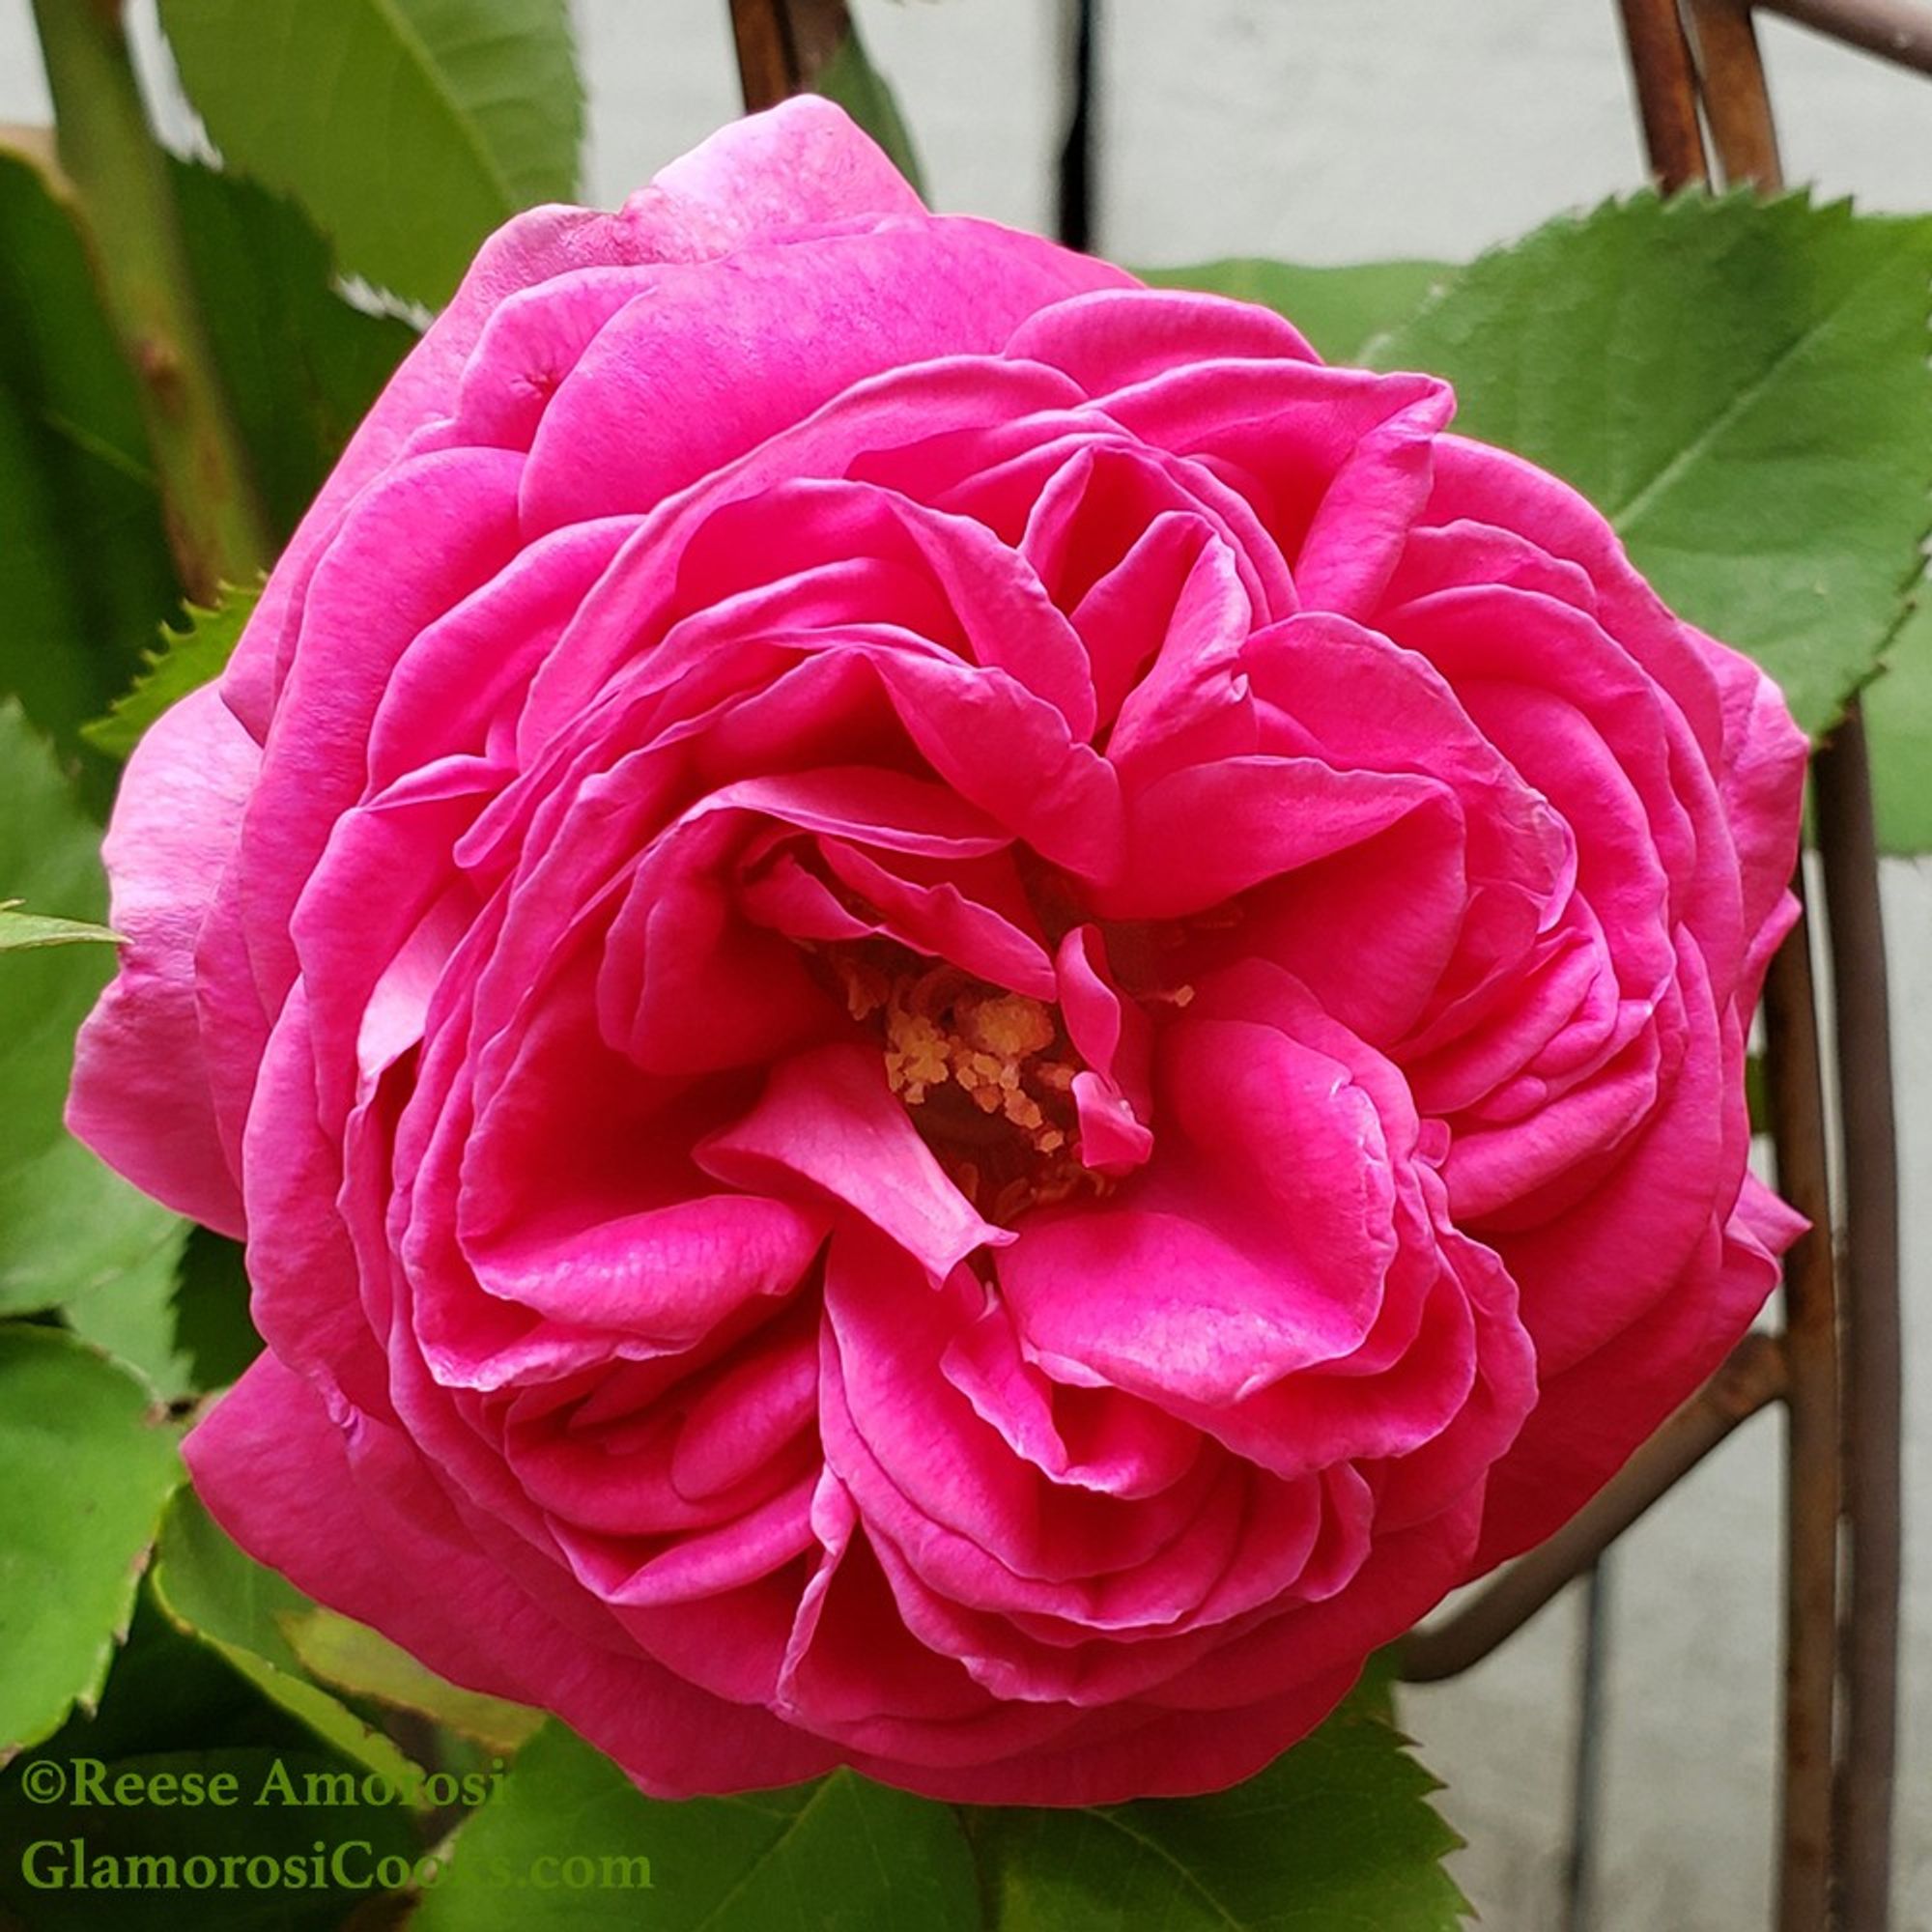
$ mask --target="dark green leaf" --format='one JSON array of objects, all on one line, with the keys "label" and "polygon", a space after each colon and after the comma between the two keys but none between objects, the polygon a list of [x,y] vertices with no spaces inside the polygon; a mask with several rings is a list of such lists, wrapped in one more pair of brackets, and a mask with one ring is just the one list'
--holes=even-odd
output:
[{"label": "dark green leaf", "polygon": [[190,1231],[180,1265],[174,1300],[177,1341],[190,1364],[192,1385],[199,1389],[219,1388],[235,1381],[260,1352],[263,1345],[249,1319],[249,1293],[242,1243],[198,1226]]},{"label": "dark green leaf", "polygon": [[1921,584],[1918,604],[1888,647],[1881,675],[1865,690],[1863,707],[1866,719],[1880,843],[1887,852],[1911,855],[1932,851],[1932,594]]},{"label": "dark green leaf", "polygon": [[1351,1701],[1316,1732],[1248,1782],[1212,1796],[1066,1811],[1006,1809],[968,1814],[998,1932],[1455,1932],[1468,1907],[1439,1862],[1460,1841],[1425,1801],[1437,1782],[1409,1756],[1399,1734],[1363,1702]]},{"label": "dark green leaf", "polygon": [[75,728],[126,684],[156,624],[179,599],[132,379],[121,361],[90,277],[82,240],[57,176],[31,156],[0,147],[0,696],[16,695],[30,719],[67,753],[76,750]]},{"label": "dark green leaf", "polygon": [[[178,1629],[155,1605],[151,1588],[139,1591],[128,1638],[117,1650],[96,1709],[74,1713],[42,1748],[45,1754],[67,1756],[80,1753],[104,1759],[172,1750],[264,1745],[313,1749],[312,1734],[256,1693],[214,1651]],[[0,1772],[0,1805],[5,1804],[6,1774]]]},{"label": "dark green leaf", "polygon": [[[23,1923],[37,1932],[177,1932],[188,1925],[196,1932],[296,1932],[297,1927],[339,1927],[358,1899],[332,1889],[207,1889],[38,1892],[23,1883],[19,1857],[29,1843],[84,1835],[91,1853],[108,1856],[281,1856],[366,1841],[377,1856],[410,1854],[413,1814],[390,1804],[287,1804],[275,1771],[279,1764],[297,1800],[306,1800],[310,1774],[333,1778],[361,1769],[320,1751],[312,1733],[258,1694],[213,1649],[178,1631],[141,1591],[127,1642],[117,1651],[97,1711],[72,1717],[57,1734],[0,1771],[0,1927]],[[234,1806],[113,1806],[71,1802],[76,1759],[93,1760],[108,1789],[121,1774],[192,1770],[235,1776],[239,1802]],[[67,1792],[53,1803],[28,1801],[23,1783],[30,1769],[45,1759],[67,1768]],[[367,1930],[396,1922],[384,1916]]]},{"label": "dark green leaf", "polygon": [[328,244],[297,205],[248,181],[180,162],[173,172],[190,264],[217,362],[271,524],[281,538],[291,531],[394,368],[417,339],[414,329],[397,317],[359,309],[334,291],[334,265]]},{"label": "dark green leaf", "polygon": [[54,1328],[14,1324],[0,1329],[0,1758],[53,1732],[73,1703],[97,1696],[130,1613],[143,1561],[162,1501],[180,1477],[174,1432],[134,1378],[77,1341]]},{"label": "dark green leaf", "polygon": [[[405,1871],[424,1855],[409,1830],[409,1812],[364,1797],[343,1778],[355,1769],[319,1751],[233,1747],[123,1756],[82,1770],[84,1795],[113,1794],[117,1779],[139,1778],[138,1790],[153,1791],[156,1780],[198,1778],[232,1803],[77,1803],[34,1805],[23,1801],[16,1776],[0,1795],[0,1924],[9,1906],[41,1932],[314,1932],[344,1926],[351,1912],[385,1889],[372,1881],[380,1861],[399,1859]],[[88,1884],[47,1883],[71,1867],[74,1843],[83,1845]],[[133,1860],[171,1860],[175,1885],[166,1884],[169,1867],[127,1864]],[[213,1860],[213,1884],[193,1882],[205,1871],[188,1861]],[[233,1860],[231,1883],[222,1884],[222,1860]],[[343,1802],[304,1803],[309,1795]],[[349,1886],[329,1882],[338,1869]]]},{"label": "dark green leaf", "polygon": [[306,1724],[319,1738],[356,1764],[408,1789],[419,1780],[420,1772],[392,1742],[310,1680],[289,1640],[288,1627],[317,1615],[315,1604],[278,1575],[254,1562],[224,1534],[190,1490],[182,1489],[173,1499],[160,1528],[153,1585],[156,1601],[177,1625],[206,1640],[265,1695]]},{"label": "dark green leaf", "polygon": [[[840,1772],[815,1784],[731,1798],[667,1803],[645,1799],[611,1763],[554,1723],[526,1747],[497,1796],[475,1812],[455,1839],[453,1862],[412,1920],[413,1932],[544,1932],[556,1925],[582,1932],[628,1932],[642,1924],[682,1932],[963,1932],[981,1925],[972,1862],[953,1811]],[[529,1882],[539,1860],[583,1860],[582,1888],[534,1889]]]},{"label": "dark green leaf", "polygon": [[1236,258],[1183,267],[1140,271],[1151,284],[1222,295],[1270,307],[1292,322],[1325,359],[1346,365],[1363,361],[1374,339],[1411,318],[1432,291],[1446,285],[1460,271],[1452,265],[1430,261],[1395,261],[1335,267],[1308,267],[1256,259]]},{"label": "dark green leaf", "polygon": [[162,0],[160,14],[189,96],[230,166],[298,199],[335,246],[343,268],[410,298],[436,304],[447,298],[482,238],[519,209],[575,195],[583,109],[564,0]]},{"label": "dark green leaf", "polygon": [[130,688],[116,698],[106,714],[84,724],[80,735],[90,744],[110,756],[125,760],[149,725],[175,702],[221,674],[259,598],[259,588],[225,586],[219,607],[211,609],[185,603],[185,626],[180,630],[164,628],[159,647],[145,655],[143,669]]},{"label": "dark green leaf", "polygon": [[812,91],[841,106],[857,125],[879,145],[909,183],[923,196],[923,177],[915,145],[892,90],[871,62],[854,21],[830,59],[820,69],[811,83]]},{"label": "dark green leaf", "polygon": [[[124,1292],[142,1301],[168,1292],[160,1277],[171,1275],[180,1222],[117,1178],[67,1133],[62,1120],[76,1029],[115,966],[107,947],[65,946],[12,954],[0,969],[7,1022],[0,1030],[0,1311],[18,1312],[53,1307],[95,1293]],[[95,830],[77,811],[48,751],[12,703],[0,703],[0,893],[56,917],[99,923],[106,906]]]},{"label": "dark green leaf", "polygon": [[1647,196],[1547,226],[1522,242],[1480,259],[1374,352],[1378,366],[1434,370],[1457,384],[1460,429],[1515,450],[1565,476],[1605,511],[1656,588],[1687,617],[1756,658],[1783,686],[1801,724],[1819,732],[1870,670],[1900,616],[1902,591],[1918,572],[1932,469],[1932,383],[1925,353],[1932,218],[1856,217],[1845,204]]}]

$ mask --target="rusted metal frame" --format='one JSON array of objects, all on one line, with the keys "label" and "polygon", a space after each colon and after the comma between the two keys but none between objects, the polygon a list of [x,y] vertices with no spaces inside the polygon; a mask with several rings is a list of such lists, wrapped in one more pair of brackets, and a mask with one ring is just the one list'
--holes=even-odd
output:
[{"label": "rusted metal frame", "polygon": [[[1828,1162],[1828,1127],[1808,918],[1804,915],[1772,962],[1765,993],[1768,1090],[1780,1191],[1812,1224],[1782,1263],[1786,1391],[1783,1706],[1779,1785],[1778,1932],[1819,1932],[1833,1921],[1836,1849],[1834,1725],[1839,1664],[1841,1460],[1839,1328]],[[1748,0],[1689,0],[1706,122],[1723,183],[1774,193],[1783,185],[1775,125]],[[1803,869],[1793,884],[1804,895]]]},{"label": "rusted metal frame", "polygon": [[1777,14],[1821,34],[1908,69],[1932,75],[1932,10],[1909,0],[1756,0],[1762,11]]},{"label": "rusted metal frame", "polygon": [[[1767,1377],[1776,1364],[1787,1404],[1786,1644],[1778,1919],[1781,1932],[1811,1932],[1830,1923],[1834,1895],[1855,1932],[1877,1932],[1887,1923],[1895,1700],[1898,1545],[1898,1384],[1895,1167],[1880,925],[1861,726],[1855,714],[1821,762],[1821,787],[1835,799],[1820,815],[1833,824],[1833,957],[1852,1003],[1840,1019],[1848,1166],[1861,1176],[1857,1216],[1866,1232],[1854,1253],[1854,1441],[1843,1443],[1840,1429],[1837,1297],[1826,1175],[1826,1120],[1808,937],[1802,923],[1774,961],[1766,997],[1774,1127],[1783,1189],[1814,1225],[1785,1264],[1786,1335],[1746,1338]],[[1781,181],[1773,117],[1748,9],[1743,0],[1688,0],[1696,35],[1695,68],[1674,5],[1620,0],[1648,155],[1666,191],[1709,178],[1697,119],[1697,84],[1725,182],[1775,190]],[[1466,1668],[1527,1620],[1683,1471],[1670,1449],[1693,1450],[1715,1423],[1701,1396],[1575,1521],[1446,1625],[1409,1640],[1404,1674],[1425,1680]],[[1862,1588],[1855,1569],[1847,1645],[1853,1681],[1844,1752],[1833,1749],[1838,1638],[1839,1456],[1845,1456],[1853,1533],[1868,1539]],[[1812,23],[1842,30],[1842,10]]]},{"label": "rusted metal frame", "polygon": [[1849,1530],[1848,1604],[1841,1635],[1845,1708],[1835,1783],[1834,1850],[1838,1904],[1847,1932],[1881,1932],[1889,1922],[1891,1821],[1895,1766],[1900,1560],[1901,1352],[1896,1149],[1887,983],[1869,764],[1861,708],[1855,700],[1813,762],[1817,837],[1829,914],[1844,1165],[1844,1242],[1842,1274],[1844,1515]]},{"label": "rusted metal frame", "polygon": [[1666,193],[1708,179],[1691,53],[1675,0],[1618,0],[1646,152],[1657,183]]},{"label": "rusted metal frame", "polygon": [[[1886,972],[1868,765],[1861,716],[1855,704],[1815,763],[1820,855],[1825,874],[1839,1050],[1838,1096],[1845,1151],[1847,1241],[1841,1333],[1829,1235],[1816,1231],[1786,1265],[1791,1385],[1784,1863],[1779,1906],[1784,1932],[1825,1924],[1834,1904],[1854,1932],[1879,1932],[1889,1922],[1900,1569],[1900,1342],[1896,1167]],[[1742,0],[1694,0],[1706,107],[1726,178],[1780,186],[1765,82],[1747,18],[1735,30]],[[1840,1510],[1849,1528],[1849,1588],[1835,1641],[1845,1676],[1842,1749],[1832,1754],[1833,1689],[1819,1654],[1828,1590],[1836,1615],[1836,1517]],[[1825,1231],[1822,1130],[1815,1149],[1783,1151],[1786,1194]],[[1861,43],[1855,23],[1884,14],[1898,37],[1911,22],[1899,8],[1833,3],[1810,11],[1823,31]],[[1809,1135],[1810,1095],[1788,1093],[1800,1132]],[[1918,26],[1932,53],[1932,15],[1918,11]],[[1826,1459],[1842,1462],[1842,1479],[1825,1474]],[[1814,1018],[1808,1058],[1817,1060]]]},{"label": "rusted metal frame", "polygon": [[1776,139],[1749,0],[1685,0],[1693,39],[1704,115],[1726,186],[1750,185],[1763,192],[1775,192],[1783,183]]},{"label": "rusted metal frame", "polygon": [[[1840,1045],[1838,1094],[1848,1174],[1848,1217],[1853,1226],[1841,1312],[1825,1173],[1825,1126],[1808,943],[1797,934],[1781,955],[1767,994],[1781,1185],[1815,1226],[1786,1262],[1787,1441],[1786,1652],[1779,1914],[1780,1932],[1807,1932],[1837,1920],[1854,1932],[1881,1932],[1889,1921],[1899,1577],[1899,1337],[1895,1160],[1883,940],[1862,723],[1855,708],[1815,767]],[[1693,0],[1706,111],[1725,179],[1774,190],[1782,183],[1763,69],[1744,0]],[[1811,25],[1858,43],[1859,6],[1806,9]],[[1840,1513],[1849,1527],[1849,1603],[1839,1576]],[[1839,1670],[1845,1675],[1843,1737],[1834,1749]],[[1901,35],[1885,51],[1910,53]]]},{"label": "rusted metal frame", "polygon": [[1745,1421],[1782,1394],[1785,1383],[1782,1351],[1776,1337],[1757,1331],[1744,1337],[1714,1377],[1635,1452],[1620,1471],[1566,1524],[1506,1570],[1470,1603],[1440,1624],[1416,1632],[1402,1642],[1400,1669],[1406,1682],[1434,1682],[1459,1674],[1484,1659],[1594,1563],[1608,1546]]},{"label": "rusted metal frame", "polygon": [[1838,1666],[1840,1461],[1838,1322],[1825,1103],[1808,917],[1803,915],[1771,962],[1764,996],[1768,1097],[1780,1193],[1812,1224],[1783,1259],[1783,1343],[1786,1366],[1784,1661],[1777,1926],[1780,1932],[1814,1932],[1830,1923],[1833,1842],[1834,1709]]},{"label": "rusted metal frame", "polygon": [[850,19],[844,0],[729,0],[743,100],[749,113],[763,110],[807,88],[850,34]]}]

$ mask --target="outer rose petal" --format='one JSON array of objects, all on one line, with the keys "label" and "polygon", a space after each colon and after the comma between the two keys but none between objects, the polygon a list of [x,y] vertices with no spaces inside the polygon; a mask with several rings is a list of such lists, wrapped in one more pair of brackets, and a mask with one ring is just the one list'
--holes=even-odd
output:
[{"label": "outer rose petal", "polygon": [[80,1032],[67,1122],[73,1132],[128,1179],[175,1209],[233,1236],[242,1234],[242,1196],[216,1133],[195,996],[194,947],[236,839],[241,811],[259,766],[258,749],[211,687],[178,702],[146,733],[130,758],[103,855],[112,884],[110,921],[128,940],[120,971]]},{"label": "outer rose petal", "polygon": [[690,1685],[623,1643],[613,1625],[608,1646],[559,1621],[517,1587],[500,1561],[484,1554],[468,1533],[447,1498],[403,1435],[356,1414],[341,1429],[331,1422],[314,1387],[265,1354],[189,1435],[184,1448],[197,1492],[236,1542],[319,1601],[390,1634],[441,1674],[468,1688],[554,1710],[590,1742],[627,1765],[676,1762],[680,1776],[643,1780],[655,1796],[677,1797],[763,1786],[817,1776],[837,1763],[839,1753],[752,1706],[726,1703]]},{"label": "outer rose petal", "polygon": [[1746,935],[1757,934],[1744,997],[1756,998],[1756,974],[1794,919],[1796,908],[1785,904],[1786,890],[1797,861],[1798,832],[1788,802],[1802,787],[1808,747],[1776,686],[1754,664],[1730,648],[1698,635],[1720,689],[1724,717],[1723,758],[1719,780],[1739,859]]},{"label": "outer rose petal", "polygon": [[[993,352],[1013,321],[1075,291],[1116,281],[1120,272],[988,224],[955,217],[941,223],[920,216],[818,235],[810,244],[785,235],[737,250],[725,278],[709,264],[664,267],[639,295],[608,319],[560,379],[542,366],[521,380],[555,389],[534,432],[522,503],[527,536],[604,513],[644,511],[715,473],[867,378],[952,354]],[[654,425],[649,438],[632,433],[639,421]]]},{"label": "outer rose petal", "polygon": [[[1634,1444],[1643,1440],[1713,1373],[1777,1283],[1779,1256],[1807,1226],[1802,1215],[1748,1177],[1738,1208],[1720,1237],[1716,1235],[1654,1309],[1595,1353],[1544,1384],[1541,1400],[1508,1456],[1492,1471],[1475,1570],[1485,1570],[1531,1547],[1558,1527],[1623,1464]],[[1721,1251],[1714,1271],[1712,1251]]]},{"label": "outer rose petal", "polygon": [[748,240],[810,224],[921,212],[918,196],[842,112],[815,97],[802,95],[766,114],[732,123],[667,168],[614,213],[559,206],[541,207],[517,216],[489,239],[438,322],[401,365],[352,440],[289,543],[225,675],[223,689],[258,741],[265,737],[273,701],[276,651],[316,551],[327,542],[353,497],[395,460],[418,430],[452,411],[467,361],[494,313],[518,292],[585,268],[711,261]]}]

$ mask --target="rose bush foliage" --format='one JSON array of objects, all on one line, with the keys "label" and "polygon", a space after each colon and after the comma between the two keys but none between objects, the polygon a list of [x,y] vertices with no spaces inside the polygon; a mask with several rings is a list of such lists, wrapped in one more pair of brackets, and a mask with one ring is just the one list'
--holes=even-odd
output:
[{"label": "rose bush foliage", "polygon": [[658,1793],[795,1780],[839,1763],[936,1796],[1056,1804],[1225,1785],[1279,1752],[1442,1593],[1563,1520],[1717,1361],[1765,1297],[1795,1220],[1746,1173],[1744,1036],[1768,953],[1788,923],[1804,744],[1763,675],[1665,611],[1587,503],[1522,461],[1452,436],[1443,384],[1325,366],[1270,312],[1172,292],[983,221],[932,216],[834,108],[806,100],[726,129],[611,214],[541,209],[501,231],[363,427],[275,573],[224,680],[167,713],[132,758],[107,846],[125,963],[81,1037],[71,1119],[81,1136],[160,1199],[245,1240],[264,1356],[189,1438],[196,1485],[242,1546],[463,1683],[553,1708]]}]

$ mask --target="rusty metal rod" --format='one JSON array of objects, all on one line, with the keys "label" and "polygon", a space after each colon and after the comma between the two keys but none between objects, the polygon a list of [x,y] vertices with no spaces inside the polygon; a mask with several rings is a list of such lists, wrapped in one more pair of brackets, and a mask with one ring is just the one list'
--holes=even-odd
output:
[{"label": "rusty metal rod", "polygon": [[1932,75],[1932,9],[1904,0],[1756,0],[1762,10],[1780,14],[1818,33],[1905,68]]},{"label": "rusty metal rod", "polygon": [[1719,159],[1722,180],[1727,186],[1750,185],[1763,192],[1775,192],[1781,185],[1781,166],[1760,52],[1748,0],[1688,0],[1705,117]]},{"label": "rusty metal rod", "polygon": [[1650,1437],[1586,1506],[1545,1542],[1522,1556],[1468,1605],[1439,1624],[1413,1633],[1400,1644],[1399,1670],[1406,1682],[1434,1682],[1461,1673],[1489,1655],[1542,1608],[1569,1582],[1588,1570],[1609,1545],[1747,1418],[1777,1398],[1784,1389],[1784,1367],[1779,1339],[1760,1331],[1746,1335],[1712,1378]]},{"label": "rusty metal rod", "polygon": [[1702,136],[1698,120],[1693,64],[1675,0],[1618,0],[1649,167],[1662,189],[1667,193],[1708,179]]},{"label": "rusty metal rod", "polygon": [[844,0],[730,0],[730,12],[743,99],[748,113],[766,109],[794,94],[806,90],[851,33],[851,23]]},{"label": "rusty metal rod", "polygon": [[[1780,1773],[1781,1848],[1776,1910],[1778,1932],[1822,1932],[1829,1925],[1833,1839],[1834,1707],[1838,1647],[1839,1363],[1834,1251],[1828,1172],[1828,1137],[1808,917],[1802,915],[1771,964],[1764,996],[1769,1098],[1779,1190],[1812,1224],[1783,1259],[1783,1303],[1786,1378],[1783,1734]],[[1803,870],[1793,884],[1803,895]]]},{"label": "rusty metal rod", "polygon": [[1855,700],[1813,762],[1817,833],[1829,914],[1845,1172],[1843,1301],[1844,1513],[1849,1528],[1849,1612],[1844,1643],[1845,1715],[1837,1776],[1834,1846],[1839,1906],[1847,1932],[1883,1932],[1889,1922],[1891,1822],[1896,1747],[1897,1654],[1901,1550],[1900,1497],[1901,1385],[1897,1173],[1886,969],[1868,756],[1861,709]]}]

